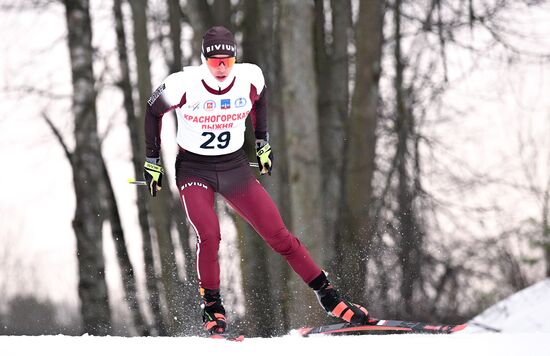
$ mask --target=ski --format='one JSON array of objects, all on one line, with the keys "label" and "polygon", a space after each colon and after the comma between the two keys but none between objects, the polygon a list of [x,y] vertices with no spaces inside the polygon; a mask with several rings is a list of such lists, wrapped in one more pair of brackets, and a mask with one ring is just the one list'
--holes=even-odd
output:
[{"label": "ski", "polygon": [[218,334],[214,333],[208,335],[207,338],[214,339],[224,340],[229,341],[241,342],[244,340],[245,336],[243,335],[234,336],[226,334]]},{"label": "ski", "polygon": [[304,327],[297,330],[298,334],[305,337],[316,334],[335,335],[350,335],[373,334],[390,334],[413,333],[438,334],[450,334],[464,329],[468,324],[460,324],[456,325],[446,324],[433,324],[421,322],[396,320],[375,319],[371,318],[368,324],[358,324],[344,323],[332,324],[316,327]]}]

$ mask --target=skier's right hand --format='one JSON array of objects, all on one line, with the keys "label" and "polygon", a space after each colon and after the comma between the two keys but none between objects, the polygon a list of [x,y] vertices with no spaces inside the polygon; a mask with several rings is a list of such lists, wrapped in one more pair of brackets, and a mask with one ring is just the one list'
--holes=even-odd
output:
[{"label": "skier's right hand", "polygon": [[144,171],[143,175],[149,189],[150,194],[155,198],[157,191],[162,190],[162,179],[164,172],[163,168],[160,164],[160,159],[156,158],[146,158],[144,165]]}]

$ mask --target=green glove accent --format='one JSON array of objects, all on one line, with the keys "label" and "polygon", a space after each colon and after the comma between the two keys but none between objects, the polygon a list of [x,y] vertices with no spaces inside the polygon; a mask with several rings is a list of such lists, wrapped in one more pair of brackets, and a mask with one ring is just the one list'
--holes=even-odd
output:
[{"label": "green glove accent", "polygon": [[146,161],[144,164],[144,178],[147,183],[150,193],[155,198],[157,191],[161,190],[162,186],[162,179],[164,172],[163,167],[160,165],[152,163]]},{"label": "green glove accent", "polygon": [[263,140],[256,140],[256,153],[260,171],[260,174],[263,175],[267,173],[271,175],[273,160],[273,156],[271,148],[268,142]]}]

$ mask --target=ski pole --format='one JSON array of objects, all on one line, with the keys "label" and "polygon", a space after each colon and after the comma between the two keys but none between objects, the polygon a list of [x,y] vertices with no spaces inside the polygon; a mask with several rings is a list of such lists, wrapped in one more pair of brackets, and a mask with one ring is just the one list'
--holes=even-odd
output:
[{"label": "ski pole", "polygon": [[140,185],[145,186],[147,185],[146,181],[140,180],[136,180],[133,178],[129,178],[128,181],[129,184]]},{"label": "ski pole", "polygon": [[[133,178],[129,178],[128,181],[129,184],[137,185],[141,186],[145,186],[147,185],[146,181],[141,180],[137,180]],[[249,166],[251,167],[258,168],[259,166],[260,165],[256,162],[249,162]]]}]

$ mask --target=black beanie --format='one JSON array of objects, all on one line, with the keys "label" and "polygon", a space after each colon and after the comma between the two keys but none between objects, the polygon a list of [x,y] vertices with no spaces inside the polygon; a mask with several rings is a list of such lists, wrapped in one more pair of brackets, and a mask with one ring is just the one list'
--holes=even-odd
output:
[{"label": "black beanie", "polygon": [[205,57],[210,57],[214,55],[221,55],[236,56],[236,45],[233,34],[226,28],[222,26],[215,26],[206,31],[203,37],[202,46],[202,52]]}]

